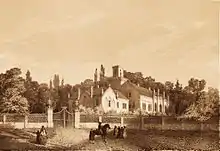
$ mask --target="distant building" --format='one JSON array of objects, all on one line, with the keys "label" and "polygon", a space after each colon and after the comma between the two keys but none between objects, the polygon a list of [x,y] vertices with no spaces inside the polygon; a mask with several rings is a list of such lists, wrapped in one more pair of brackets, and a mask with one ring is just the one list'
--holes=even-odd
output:
[{"label": "distant building", "polygon": [[112,67],[113,72],[112,77],[107,77],[102,74],[102,78],[97,78],[97,69],[95,70],[94,79],[94,85],[89,88],[78,89],[77,95],[79,95],[74,99],[78,99],[80,104],[86,107],[94,108],[97,107],[101,107],[104,112],[113,111],[117,113],[133,111],[139,109],[148,113],[165,113],[165,108],[169,105],[167,97],[164,91],[162,96],[160,95],[159,90],[155,91],[141,87],[132,83],[125,78],[124,77],[124,72],[123,68],[118,65]]}]

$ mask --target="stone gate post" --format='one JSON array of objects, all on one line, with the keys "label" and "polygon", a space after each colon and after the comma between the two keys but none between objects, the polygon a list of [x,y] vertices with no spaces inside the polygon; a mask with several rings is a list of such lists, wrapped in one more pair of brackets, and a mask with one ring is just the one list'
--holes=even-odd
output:
[{"label": "stone gate post", "polygon": [[80,128],[80,118],[79,105],[78,107],[79,104],[77,99],[75,102],[74,119],[75,117],[74,122],[74,128]]},{"label": "stone gate post", "polygon": [[49,104],[47,111],[47,117],[48,123],[48,127],[51,128],[53,127],[53,108],[51,106],[51,100],[48,100],[48,104]]}]

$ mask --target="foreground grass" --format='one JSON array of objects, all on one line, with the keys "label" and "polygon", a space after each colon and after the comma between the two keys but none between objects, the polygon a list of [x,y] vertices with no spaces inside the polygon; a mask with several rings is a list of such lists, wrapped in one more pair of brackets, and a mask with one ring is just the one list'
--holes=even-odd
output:
[{"label": "foreground grass", "polygon": [[66,128],[68,129],[61,128],[57,128],[59,129],[56,129],[56,134],[53,138],[49,139],[47,144],[49,145],[58,144],[59,144],[64,147],[71,147],[71,146],[79,144],[85,142],[83,141],[88,141],[89,135],[89,130],[81,129]]},{"label": "foreground grass", "polygon": [[122,140],[115,139],[110,132],[107,138],[108,143],[106,144],[102,141],[100,137],[96,137],[95,143],[91,144],[88,140],[89,134],[89,130],[83,129],[78,129],[68,128],[70,129],[59,128],[55,130],[53,129],[48,129],[49,137],[48,142],[45,147],[41,145],[37,145],[33,142],[37,136],[33,133],[38,129],[28,129],[22,130],[10,128],[0,128],[0,149],[12,149],[29,150],[27,149],[36,150],[55,149],[62,150],[60,149],[85,150],[95,150],[99,149],[102,150],[125,150],[129,151],[141,149],[170,150],[219,150],[219,136],[217,132],[204,132],[204,133],[188,131],[171,131],[149,130],[145,131],[133,130],[128,130],[128,136],[126,139]]},{"label": "foreground grass", "polygon": [[204,133],[189,131],[171,131],[149,130],[145,131],[133,130],[128,130],[128,136],[126,139],[120,140],[114,138],[110,132],[107,139],[108,143],[106,144],[102,141],[100,137],[96,137],[96,140],[94,144],[89,143],[88,139],[89,131],[82,129],[57,129],[57,135],[51,139],[48,143],[55,144],[59,144],[66,147],[70,149],[94,150],[98,149],[105,150],[133,150],[144,149],[151,150],[149,149],[158,150],[219,150],[219,140],[217,132],[204,132]]}]

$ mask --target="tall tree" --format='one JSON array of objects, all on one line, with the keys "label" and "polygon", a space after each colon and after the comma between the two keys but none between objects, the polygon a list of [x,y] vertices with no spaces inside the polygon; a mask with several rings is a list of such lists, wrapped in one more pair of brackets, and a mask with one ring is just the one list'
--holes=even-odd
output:
[{"label": "tall tree", "polygon": [[29,107],[27,99],[24,97],[25,87],[24,85],[25,81],[21,76],[20,76],[22,72],[21,71],[19,68],[13,68],[11,69],[6,71],[6,73],[1,75],[1,80],[4,79],[3,85],[2,86],[0,103],[0,112],[3,113],[13,113],[24,114],[28,113],[28,107]]},{"label": "tall tree", "polygon": [[26,85],[26,90],[24,95],[25,97],[28,101],[29,105],[29,109],[30,113],[40,113],[41,111],[41,110],[39,111],[36,107],[39,105],[37,104],[39,99],[38,97],[39,85],[37,81],[32,81],[32,83],[31,81],[27,87]]},{"label": "tall tree", "polygon": [[55,89],[59,89],[60,83],[59,75],[55,74],[54,76],[53,83]]},{"label": "tall tree", "polygon": [[61,82],[61,87],[64,87],[64,79],[62,79]]},{"label": "tall tree", "polygon": [[53,85],[52,80],[50,80],[49,85],[50,85],[49,88],[51,91],[53,89]]},{"label": "tall tree", "polygon": [[26,82],[31,82],[32,80],[32,79],[29,69],[26,74]]},{"label": "tall tree", "polygon": [[98,72],[96,67],[94,75],[94,81],[96,85],[98,81]]},{"label": "tall tree", "polygon": [[100,81],[102,81],[104,79],[105,75],[105,69],[103,65],[101,65],[100,74]]},{"label": "tall tree", "polygon": [[47,108],[48,101],[50,98],[50,93],[48,85],[49,84],[43,83],[39,85],[38,98],[38,102],[37,102],[35,107],[38,112],[38,113],[42,113],[46,111],[46,106]]}]

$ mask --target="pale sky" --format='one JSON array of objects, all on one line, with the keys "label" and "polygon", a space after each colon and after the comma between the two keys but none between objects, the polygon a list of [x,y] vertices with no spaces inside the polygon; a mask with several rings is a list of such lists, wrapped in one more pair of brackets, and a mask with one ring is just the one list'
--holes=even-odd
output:
[{"label": "pale sky", "polygon": [[92,78],[96,67],[100,68],[101,62],[106,69],[108,75],[112,75],[112,66],[118,64],[128,71],[135,72],[141,71],[146,76],[151,76],[160,82],[180,80],[185,86],[191,77],[206,79],[208,86],[218,87],[218,14],[217,5],[208,0],[1,0],[0,7],[0,73],[12,67],[20,67],[24,73],[29,69],[34,80],[41,82],[48,82],[56,72],[65,79],[65,83],[74,84],[79,83],[87,78]]}]

